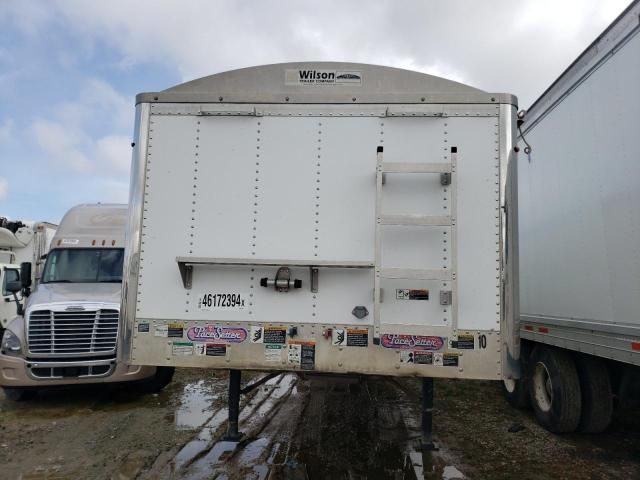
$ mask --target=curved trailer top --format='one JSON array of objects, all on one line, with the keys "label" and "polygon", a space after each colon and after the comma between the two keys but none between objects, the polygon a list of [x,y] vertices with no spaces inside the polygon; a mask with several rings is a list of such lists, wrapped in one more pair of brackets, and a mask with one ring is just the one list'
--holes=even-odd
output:
[{"label": "curved trailer top", "polygon": [[516,209],[510,210],[515,167],[511,161],[515,128],[516,99],[512,95],[488,93],[445,79],[406,70],[354,63],[309,62],[261,66],[220,73],[157,92],[138,95],[123,296],[123,334],[120,354],[130,363],[234,369],[282,370],[495,379],[517,375],[513,340],[514,290],[511,283],[517,248],[510,222],[516,219]]}]

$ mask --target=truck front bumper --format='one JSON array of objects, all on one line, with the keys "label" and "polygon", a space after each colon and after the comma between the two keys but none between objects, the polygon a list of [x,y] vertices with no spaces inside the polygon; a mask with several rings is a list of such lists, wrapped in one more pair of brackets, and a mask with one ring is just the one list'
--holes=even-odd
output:
[{"label": "truck front bumper", "polygon": [[137,366],[117,363],[115,359],[89,359],[70,362],[66,361],[51,361],[44,359],[27,359],[20,357],[0,354],[0,387],[39,387],[126,382],[144,379],[155,375],[156,367],[150,366]]}]

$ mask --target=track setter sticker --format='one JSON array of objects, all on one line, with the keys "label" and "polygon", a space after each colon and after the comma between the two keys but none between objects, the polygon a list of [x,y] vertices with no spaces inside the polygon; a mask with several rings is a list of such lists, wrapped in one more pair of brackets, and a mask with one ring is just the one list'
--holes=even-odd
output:
[{"label": "track setter sticker", "polygon": [[382,346],[386,348],[435,351],[440,350],[446,345],[446,338],[437,336],[405,335],[407,334],[382,334],[381,341]]},{"label": "track setter sticker", "polygon": [[244,310],[245,306],[248,302],[246,293],[211,292],[207,292],[198,297],[198,308],[202,311],[239,311]]},{"label": "track setter sticker", "polygon": [[188,339],[194,341],[215,341],[229,343],[241,343],[245,341],[247,337],[247,331],[243,328],[212,325],[206,325],[202,326],[194,326],[189,328],[187,332]]}]

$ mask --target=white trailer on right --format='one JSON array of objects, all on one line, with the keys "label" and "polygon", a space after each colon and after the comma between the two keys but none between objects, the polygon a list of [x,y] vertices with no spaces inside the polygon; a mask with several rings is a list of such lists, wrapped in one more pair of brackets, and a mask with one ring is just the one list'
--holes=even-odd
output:
[{"label": "white trailer on right", "polygon": [[640,397],[640,26],[640,1],[635,1],[590,45],[520,118],[518,178],[519,276],[520,317],[519,321],[521,381],[505,380],[506,396],[512,405],[523,407],[531,404],[540,423],[551,432],[601,432],[609,426],[615,403],[636,403]]}]

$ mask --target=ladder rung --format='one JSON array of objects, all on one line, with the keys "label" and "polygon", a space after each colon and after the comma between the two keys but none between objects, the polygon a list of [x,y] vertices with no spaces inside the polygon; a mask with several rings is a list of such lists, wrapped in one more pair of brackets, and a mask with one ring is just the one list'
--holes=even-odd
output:
[{"label": "ladder rung", "polygon": [[445,270],[430,270],[422,269],[400,268],[382,268],[381,270],[380,277],[387,279],[404,279],[427,280],[437,280],[450,281],[452,277],[451,271]]},{"label": "ladder rung", "polygon": [[445,163],[415,163],[393,162],[382,162],[382,173],[449,173],[452,171],[451,164]]},{"label": "ladder rung", "polygon": [[382,225],[394,225],[417,226],[451,226],[451,216],[431,216],[412,214],[388,214],[379,216],[379,223]]}]

